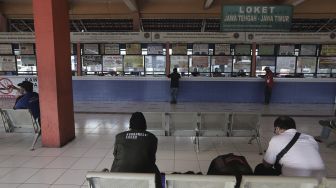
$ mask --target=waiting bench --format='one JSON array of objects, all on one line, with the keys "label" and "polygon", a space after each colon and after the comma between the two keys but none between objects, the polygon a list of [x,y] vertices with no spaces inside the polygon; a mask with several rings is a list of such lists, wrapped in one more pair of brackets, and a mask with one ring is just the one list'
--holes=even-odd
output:
[{"label": "waiting bench", "polygon": [[260,154],[264,153],[263,152],[261,144],[259,131],[260,127],[260,119],[261,115],[258,113],[253,113],[235,112],[231,113],[227,112],[169,112],[165,113],[157,112],[143,112],[147,122],[147,130],[152,132],[157,135],[162,136],[164,135],[169,136],[188,136],[193,137],[197,153],[199,150],[199,137],[204,136],[208,137],[213,136],[221,137],[225,136],[234,137],[251,137],[249,143],[256,138]]},{"label": "waiting bench", "polygon": [[33,132],[34,134],[34,138],[30,150],[34,150],[35,145],[41,133],[41,129],[38,120],[33,118],[33,117],[28,109],[16,109],[18,110],[10,109],[0,109],[0,112],[5,130],[7,132]]},{"label": "waiting bench", "polygon": [[104,172],[88,172],[86,176],[87,181],[89,185],[89,188],[155,188],[155,174],[137,173],[126,173]]},{"label": "waiting bench", "polygon": [[240,188],[317,188],[321,187],[318,180],[314,178],[304,177],[294,177],[274,176],[243,176],[242,179],[241,183]]},{"label": "waiting bench", "polygon": [[170,175],[166,175],[165,178],[165,182],[166,188],[234,188],[236,183],[236,178],[233,176],[210,175],[209,176],[201,175],[192,175],[176,174],[172,174]]}]

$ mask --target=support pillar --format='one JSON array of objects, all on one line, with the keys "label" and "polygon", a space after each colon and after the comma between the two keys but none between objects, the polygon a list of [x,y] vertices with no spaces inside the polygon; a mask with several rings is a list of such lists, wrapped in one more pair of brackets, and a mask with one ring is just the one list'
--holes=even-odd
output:
[{"label": "support pillar", "polygon": [[169,54],[170,44],[168,43],[165,44],[166,54],[166,75],[170,74],[170,63],[171,65],[170,60],[170,55]]},{"label": "support pillar", "polygon": [[257,46],[255,42],[253,43],[252,44],[252,54],[251,69],[251,75],[249,76],[254,77],[256,76],[256,50]]},{"label": "support pillar", "polygon": [[72,140],[75,136],[72,87],[72,79],[70,57],[70,33],[69,29],[68,0],[33,0],[33,7],[37,56],[38,66],[37,65],[40,97],[41,118],[42,136],[42,144],[46,147],[60,147]]},{"label": "support pillar", "polygon": [[82,76],[82,71],[81,56],[81,47],[80,43],[77,43],[76,46],[77,52],[76,56],[77,54],[77,66],[76,68],[77,72],[77,76]]},{"label": "support pillar", "polygon": [[8,30],[8,26],[6,17],[4,17],[0,12],[0,32],[7,32]]}]

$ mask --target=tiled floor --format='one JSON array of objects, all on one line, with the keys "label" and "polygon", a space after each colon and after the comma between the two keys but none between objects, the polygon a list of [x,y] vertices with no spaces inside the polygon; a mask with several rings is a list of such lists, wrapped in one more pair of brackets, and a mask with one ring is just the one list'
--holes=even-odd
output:
[{"label": "tiled floor", "polygon": [[[113,152],[114,138],[116,134],[127,129],[130,114],[111,114],[77,113],[75,116],[76,139],[62,148],[42,148],[39,140],[36,151],[29,151],[28,149],[33,138],[31,133],[5,133],[3,129],[0,129],[0,188],[8,188],[12,187],[25,188],[74,188],[87,187],[85,180],[86,172],[92,170],[100,170],[104,168],[110,168],[113,160]],[[191,137],[168,137],[158,136],[159,143],[157,154],[157,164],[160,170],[165,173],[192,171],[206,173],[212,159],[218,155],[232,152],[238,155],[245,155],[252,168],[262,161],[262,156],[258,154],[258,149],[255,142],[251,145],[247,144],[248,138],[201,138],[200,145],[200,152],[196,154]],[[298,130],[313,135],[318,135],[321,128],[317,123],[322,117],[295,117],[297,124]],[[326,164],[329,177],[336,177],[336,146],[328,148],[324,144],[320,144],[320,149],[324,160]],[[276,116],[263,116],[261,120],[261,128],[262,142],[264,149],[273,134],[273,122]],[[191,103],[180,107],[186,109],[190,109],[198,104]],[[211,105],[203,105],[198,109],[213,109],[213,104]],[[328,113],[332,113],[332,104],[324,108]],[[312,104],[310,108],[318,115],[319,109],[314,109]],[[138,104],[133,108],[127,111],[135,110],[141,105]],[[298,105],[302,112],[305,107]],[[245,108],[243,104],[235,104]],[[163,106],[157,105],[160,110]],[[334,134],[331,139],[336,139]],[[286,113],[280,110],[276,112]],[[216,107],[217,110],[222,107]],[[146,104],[150,106],[154,105]]]}]

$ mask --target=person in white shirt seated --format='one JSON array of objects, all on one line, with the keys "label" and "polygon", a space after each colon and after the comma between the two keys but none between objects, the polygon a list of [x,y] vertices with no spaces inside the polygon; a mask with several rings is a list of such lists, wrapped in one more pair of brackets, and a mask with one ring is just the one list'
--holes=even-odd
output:
[{"label": "person in white shirt seated", "polygon": [[[275,120],[274,125],[274,132],[276,135],[270,140],[268,148],[264,156],[263,163],[256,166],[255,171],[255,175],[275,175],[292,176],[315,177],[319,179],[325,176],[325,166],[323,161],[320,155],[319,150],[318,144],[312,136],[305,134],[297,132],[295,122],[291,117],[287,116],[280,116]],[[293,144],[292,147],[287,147],[287,152],[283,152],[283,156],[277,159],[277,155],[292,141]]]}]

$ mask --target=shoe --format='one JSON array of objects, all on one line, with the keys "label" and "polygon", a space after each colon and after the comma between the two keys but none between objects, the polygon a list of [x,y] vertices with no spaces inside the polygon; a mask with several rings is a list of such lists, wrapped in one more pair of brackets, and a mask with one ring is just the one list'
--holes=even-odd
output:
[{"label": "shoe", "polygon": [[314,137],[315,141],[316,141],[320,143],[323,143],[322,138],[321,140],[320,136],[316,136]]},{"label": "shoe", "polygon": [[319,123],[321,126],[329,126],[330,124],[330,120],[320,120]]},{"label": "shoe", "polygon": [[332,129],[336,129],[336,122],[333,120],[320,120],[319,123],[320,125],[332,128]]}]

